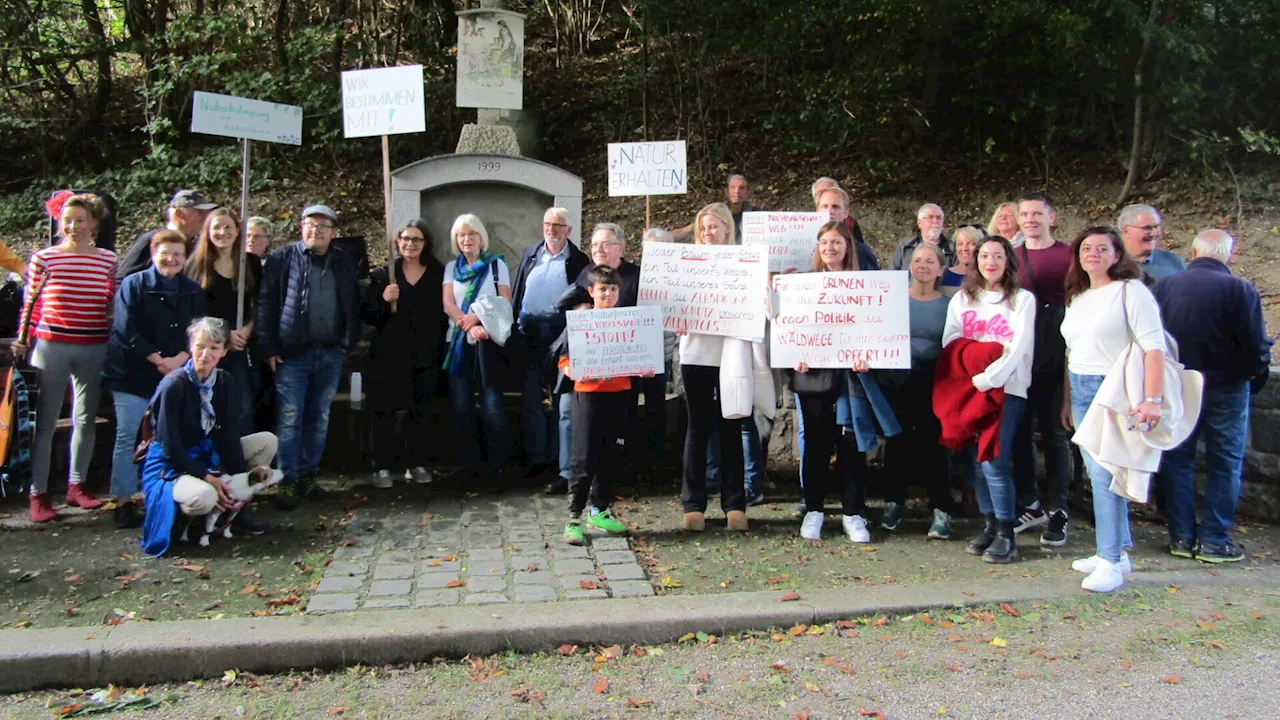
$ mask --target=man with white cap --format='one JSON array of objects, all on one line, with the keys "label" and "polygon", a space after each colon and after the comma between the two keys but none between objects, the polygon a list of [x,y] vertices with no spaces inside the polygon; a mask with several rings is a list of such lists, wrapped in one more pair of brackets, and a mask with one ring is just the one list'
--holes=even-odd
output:
[{"label": "man with white cap", "polygon": [[279,248],[268,256],[260,282],[255,326],[262,354],[276,375],[278,462],[284,475],[276,507],[286,511],[297,507],[301,499],[322,500],[326,494],[314,481],[326,440],[330,406],[337,390],[345,356],[358,340],[360,328],[356,261],[333,243],[338,219],[336,213],[326,205],[312,205],[303,210],[301,224],[302,241]]}]

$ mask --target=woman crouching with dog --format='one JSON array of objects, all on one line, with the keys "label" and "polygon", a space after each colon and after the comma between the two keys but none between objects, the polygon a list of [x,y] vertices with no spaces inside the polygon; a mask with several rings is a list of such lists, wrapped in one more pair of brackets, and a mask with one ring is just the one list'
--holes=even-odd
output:
[{"label": "woman crouching with dog", "polygon": [[175,523],[181,516],[200,517],[216,510],[231,510],[236,503],[223,475],[241,473],[260,467],[268,467],[276,455],[277,438],[269,431],[238,437],[233,423],[240,398],[231,374],[216,367],[227,351],[230,330],[223,320],[207,317],[194,320],[187,329],[189,361],[161,379],[143,421],[153,432],[142,462],[142,485],[147,511],[143,528],[142,547],[148,553],[159,557],[169,548]]}]

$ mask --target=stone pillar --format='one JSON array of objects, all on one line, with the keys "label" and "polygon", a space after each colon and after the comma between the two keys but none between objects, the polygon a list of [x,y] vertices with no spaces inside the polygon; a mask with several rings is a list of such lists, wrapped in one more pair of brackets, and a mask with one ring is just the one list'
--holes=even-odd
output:
[{"label": "stone pillar", "polygon": [[1272,521],[1280,519],[1280,367],[1272,367],[1268,383],[1252,400],[1250,420],[1250,437],[1246,452],[1245,466],[1238,509],[1240,515]]}]

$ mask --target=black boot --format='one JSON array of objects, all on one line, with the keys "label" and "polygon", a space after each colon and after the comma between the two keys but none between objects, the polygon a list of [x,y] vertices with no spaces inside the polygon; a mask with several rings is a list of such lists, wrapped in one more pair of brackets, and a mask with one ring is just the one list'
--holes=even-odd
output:
[{"label": "black boot", "polygon": [[1017,554],[1014,529],[1017,522],[1001,522],[998,526],[998,534],[982,555],[983,562],[1001,564],[1011,563],[1018,559]]},{"label": "black boot", "polygon": [[998,533],[999,526],[993,513],[988,513],[983,516],[985,520],[985,525],[983,531],[969,542],[966,548],[966,552],[973,555],[982,555],[992,543]]},{"label": "black boot", "polygon": [[137,511],[136,507],[133,502],[127,501],[119,501],[113,512],[113,518],[116,529],[135,529],[142,526],[143,518]]}]

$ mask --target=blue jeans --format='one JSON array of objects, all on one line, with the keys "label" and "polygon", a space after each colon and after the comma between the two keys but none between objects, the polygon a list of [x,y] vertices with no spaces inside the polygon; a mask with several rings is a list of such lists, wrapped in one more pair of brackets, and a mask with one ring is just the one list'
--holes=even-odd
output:
[{"label": "blue jeans", "polygon": [[805,430],[803,415],[799,410],[798,401],[795,416],[797,420],[797,440],[799,455],[799,462],[800,484],[802,491],[804,486],[804,480]]},{"label": "blue jeans", "polygon": [[[1127,500],[1109,490],[1113,475],[1097,463],[1090,453],[1082,449],[1082,455],[1092,488],[1097,555],[1113,563],[1119,562],[1121,554],[1133,544],[1129,525]],[[1077,426],[1082,421],[1103,381],[1105,376],[1070,374],[1071,406],[1073,424]]]},{"label": "blue jeans", "polygon": [[286,359],[278,365],[276,373],[277,407],[276,419],[279,444],[278,466],[284,475],[284,482],[290,483],[317,473],[325,445],[331,404],[337,391],[345,354],[338,348],[311,348],[302,357]]},{"label": "blue jeans", "polygon": [[976,494],[980,510],[985,514],[994,513],[998,521],[1013,522],[1016,518],[1016,488],[1012,471],[1012,454],[1015,436],[1027,404],[1024,398],[1005,394],[998,436],[999,454],[994,460],[982,462],[982,472],[977,475]]},{"label": "blue jeans", "polygon": [[[763,493],[763,478],[765,463],[763,456],[763,447],[754,417],[742,418],[741,442],[744,461],[745,490],[748,500]],[[718,425],[713,425],[706,458],[708,487],[714,492],[720,489],[719,467],[720,463],[719,434]]]},{"label": "blue jeans", "polygon": [[559,476],[567,481],[570,476],[572,441],[571,416],[574,392],[565,392],[554,396],[558,412],[558,462]]},{"label": "blue jeans", "polygon": [[[1201,413],[1194,430],[1182,444],[1164,454],[1161,467],[1162,504],[1167,515],[1170,537],[1175,540],[1199,541],[1209,545],[1220,546],[1228,541],[1240,492],[1241,477],[1248,431],[1250,397],[1248,380],[1204,388]],[[1198,439],[1203,435],[1205,443],[1206,475],[1202,520],[1197,531],[1196,514],[1196,494],[1193,476]]]},{"label": "blue jeans", "polygon": [[481,419],[484,429],[485,445],[492,475],[496,476],[506,468],[508,463],[507,424],[502,405],[502,391],[495,387],[487,387],[477,381],[478,365],[472,371],[461,376],[448,372],[455,421],[460,459],[464,468],[470,473],[479,474],[481,467],[480,448],[477,436],[476,415],[474,394],[479,391]]},{"label": "blue jeans", "polygon": [[146,398],[114,390],[112,395],[116,421],[116,433],[113,453],[110,489],[113,496],[126,499],[140,491],[140,466],[134,463],[134,456],[138,431],[150,401]]}]

